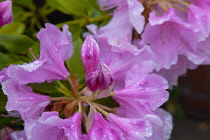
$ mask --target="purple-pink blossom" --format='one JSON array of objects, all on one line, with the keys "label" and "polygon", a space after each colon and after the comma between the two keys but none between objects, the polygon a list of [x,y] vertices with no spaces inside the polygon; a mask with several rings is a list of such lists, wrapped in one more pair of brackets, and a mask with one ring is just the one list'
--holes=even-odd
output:
[{"label": "purple-pink blossom", "polygon": [[70,75],[67,69],[64,64],[64,61],[68,60],[71,57],[73,53],[73,46],[71,37],[72,35],[71,34],[68,30],[68,26],[66,25],[63,26],[63,32],[62,32],[55,26],[51,24],[45,24],[46,28],[47,29],[41,29],[37,36],[40,41],[40,57],[33,62],[27,64],[19,65],[10,65],[7,70],[7,74],[9,77],[13,77],[16,81],[19,81],[19,83],[24,84],[36,82],[40,83],[46,81],[51,82],[49,81],[60,80],[64,80]]},{"label": "purple-pink blossom", "polygon": [[[54,26],[50,24],[46,24],[47,29],[42,29],[38,34],[41,44],[41,49],[40,58],[29,64],[17,65],[12,65],[7,68],[3,69],[0,73],[2,88],[8,99],[6,107],[11,116],[20,117],[24,122],[24,130],[12,133],[11,136],[14,139],[46,139],[81,140],[96,139],[113,140],[117,139],[121,140],[132,139],[146,139],[151,137],[156,134],[155,129],[163,128],[165,124],[160,114],[155,112],[168,98],[168,92],[164,89],[168,89],[168,85],[165,79],[158,75],[152,73],[155,68],[155,63],[150,60],[152,53],[148,45],[141,49],[133,48],[132,51],[127,48],[116,48],[107,44],[107,48],[103,48],[105,44],[101,46],[90,36],[87,37],[82,46],[81,55],[86,72],[86,85],[83,89],[79,90],[76,83],[72,79],[72,77],[65,67],[64,63],[72,54],[72,46],[71,37],[65,25],[63,34]],[[34,92],[32,88],[26,84],[37,82],[59,80],[68,80],[72,90],[69,97],[52,97]],[[118,103],[119,107],[109,107],[96,102],[99,98],[101,100],[108,97],[112,97]],[[162,133],[158,131],[158,135],[163,138],[170,138]],[[166,123],[171,128],[171,119]],[[165,117],[171,118],[169,114],[166,114]],[[166,130],[170,135],[171,129]],[[55,106],[61,104],[59,108]]]},{"label": "purple-pink blossom", "polygon": [[4,26],[3,25],[11,23],[13,19],[12,6],[12,1],[10,0],[5,0],[7,1],[0,2],[0,26]]}]

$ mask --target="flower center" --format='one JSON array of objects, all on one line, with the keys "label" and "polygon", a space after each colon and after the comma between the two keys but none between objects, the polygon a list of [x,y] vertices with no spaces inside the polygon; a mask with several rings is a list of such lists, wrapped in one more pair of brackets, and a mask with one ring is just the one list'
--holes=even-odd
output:
[{"label": "flower center", "polygon": [[[72,116],[75,112],[79,112],[81,113],[83,117],[82,122],[84,127],[85,127],[87,133],[86,121],[87,123],[89,111],[91,114],[90,110],[95,113],[98,112],[99,112],[106,116],[110,113],[115,113],[116,111],[116,109],[114,108],[119,105],[111,98],[113,96],[113,92],[109,92],[109,96],[105,98],[99,99],[99,94],[103,94],[103,92],[108,92],[109,90],[106,89],[104,90],[91,91],[88,87],[86,87],[79,91],[79,86],[80,86],[76,77],[74,76],[71,80],[70,75],[67,79],[71,86],[71,89],[72,97],[51,97],[50,100],[51,102],[45,110],[46,111],[56,111],[60,113],[60,117],[63,118],[68,118]],[[114,106],[114,107],[110,107],[103,105],[104,100],[106,103],[106,100],[109,100],[109,102],[116,103]]]}]

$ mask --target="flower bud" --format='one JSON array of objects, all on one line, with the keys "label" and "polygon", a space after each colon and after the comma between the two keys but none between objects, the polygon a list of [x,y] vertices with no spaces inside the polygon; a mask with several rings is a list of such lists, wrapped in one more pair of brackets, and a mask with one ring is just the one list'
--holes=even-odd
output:
[{"label": "flower bud", "polygon": [[8,0],[6,1],[4,1],[0,3],[0,26],[4,26],[3,25],[11,23],[13,19],[12,6],[12,1]]}]

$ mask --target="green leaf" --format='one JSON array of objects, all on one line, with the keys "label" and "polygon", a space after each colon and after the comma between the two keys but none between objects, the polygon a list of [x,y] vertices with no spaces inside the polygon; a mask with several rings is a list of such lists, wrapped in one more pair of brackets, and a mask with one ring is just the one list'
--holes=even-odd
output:
[{"label": "green leaf", "polygon": [[58,1],[59,0],[47,0],[47,4],[54,8],[55,8],[63,13],[68,14],[70,14],[70,12],[61,5]]},{"label": "green leaf", "polygon": [[95,100],[93,101],[95,102],[102,105],[106,105],[105,106],[113,108],[114,107],[119,107],[119,104],[115,101],[117,100],[115,100],[111,97],[110,96],[106,98],[103,98]]},{"label": "green leaf", "polygon": [[11,64],[22,64],[30,61],[31,60],[26,57],[19,55],[4,53],[0,52],[0,71],[3,67],[7,67]]},{"label": "green leaf", "polygon": [[28,48],[30,48],[34,43],[32,39],[24,35],[0,35],[0,51],[3,47],[3,49],[11,53],[17,54],[21,54],[27,52]]},{"label": "green leaf", "polygon": [[14,34],[18,35],[22,34],[25,30],[25,26],[26,28],[25,24],[24,24],[20,22],[14,22],[8,25],[2,26],[4,27],[0,28],[0,34]]},{"label": "green leaf", "polygon": [[71,14],[79,16],[85,17],[92,14],[92,10],[97,7],[98,7],[96,3],[96,0],[47,0],[48,4],[66,14]]},{"label": "green leaf", "polygon": [[33,0],[13,0],[13,4],[20,5],[27,8],[33,8],[34,7],[35,9],[35,6],[33,2]]},{"label": "green leaf", "polygon": [[56,87],[57,87],[60,85],[56,82],[58,81],[54,81],[50,83],[46,82],[40,83],[33,83],[27,84],[32,87],[34,92],[40,93],[48,95],[50,94],[54,94],[58,93],[58,91]]},{"label": "green leaf", "polygon": [[81,38],[78,37],[74,42],[73,40],[74,48],[74,53],[72,57],[70,57],[72,58],[66,61],[67,66],[70,70],[71,75],[72,75],[76,74],[78,78],[80,83],[84,81],[85,73],[84,67],[82,62],[80,52],[82,45],[83,42]]},{"label": "green leaf", "polygon": [[82,28],[77,26],[78,25],[71,25],[70,24],[69,29],[72,34],[73,41],[76,41],[79,37],[80,39],[80,35],[82,34]]},{"label": "green leaf", "polygon": [[27,85],[31,87],[32,87],[33,91],[37,93],[39,93],[45,95],[50,95],[50,97],[63,97],[63,94],[69,97],[72,96],[71,91],[69,90],[70,88],[65,86],[63,82],[67,82],[65,81],[54,81],[50,83],[46,82],[40,83],[31,83]]}]

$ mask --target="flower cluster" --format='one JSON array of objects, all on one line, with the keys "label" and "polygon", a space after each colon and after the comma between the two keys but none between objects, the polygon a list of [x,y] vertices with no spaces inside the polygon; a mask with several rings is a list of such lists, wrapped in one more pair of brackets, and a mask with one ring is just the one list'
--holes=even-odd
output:
[{"label": "flower cluster", "polygon": [[94,25],[89,25],[88,27],[92,32],[99,43],[103,44],[104,40],[106,40],[108,44],[114,48],[120,48],[125,45],[131,49],[136,48],[140,49],[146,45],[150,47],[154,55],[156,64],[154,72],[162,75],[168,80],[170,87],[177,84],[177,80],[179,76],[185,73],[187,69],[195,69],[199,65],[208,64],[210,63],[209,52],[209,42],[210,24],[209,8],[210,4],[207,0],[202,1],[196,0],[129,0],[120,0],[116,1],[106,0],[98,0],[103,9],[109,9],[115,7],[112,20],[106,25],[99,29]]},{"label": "flower cluster", "polygon": [[[209,46],[210,20],[208,7],[210,3],[206,1],[192,0],[189,1],[181,0],[98,0],[99,4],[104,10],[108,9],[112,9],[113,13],[113,17],[108,24],[99,28],[94,24],[86,26],[93,34],[86,37],[81,50],[81,57],[86,73],[86,86],[81,88],[79,81],[74,73],[69,72],[65,65],[65,61],[71,58],[73,50],[72,36],[68,29],[68,25],[64,25],[62,33],[56,26],[49,23],[45,24],[46,29],[41,29],[37,35],[40,42],[40,57],[35,59],[33,62],[20,65],[11,65],[0,72],[0,80],[4,94],[8,96],[8,101],[6,105],[6,109],[11,116],[20,117],[24,122],[24,130],[12,132],[11,137],[18,140],[48,140],[46,139],[59,140],[136,140],[142,139],[151,140],[165,140],[170,138],[172,127],[172,119],[171,115],[159,107],[169,99],[169,93],[165,90],[173,85],[177,85],[177,79],[181,74],[185,73],[187,68],[193,69],[202,64],[209,64]],[[29,84],[34,83],[50,82],[59,80],[68,82],[71,88],[64,96],[51,97],[50,94],[37,93]],[[7,11],[5,15],[10,15],[6,23],[9,23],[12,16]],[[101,100],[110,100],[104,104]],[[109,106],[109,103],[118,104]]]},{"label": "flower cluster", "polygon": [[[126,139],[153,139],[154,137],[158,139],[169,139],[172,127],[172,120],[170,114],[159,108],[164,102],[168,100],[168,92],[164,89],[168,89],[168,85],[166,80],[157,74],[151,73],[155,67],[154,62],[148,59],[152,57],[151,49],[146,48],[139,50],[130,50],[126,48],[122,48],[117,51],[108,46],[105,48],[101,46],[90,36],[86,38],[82,46],[81,55],[86,72],[86,82],[87,86],[81,90],[78,89],[78,83],[76,77],[70,75],[63,62],[70,58],[73,52],[73,46],[71,40],[71,34],[68,30],[68,26],[64,24],[62,33],[56,26],[50,24],[46,24],[46,29],[41,29],[37,36],[40,41],[41,49],[39,58],[30,63],[21,65],[11,65],[7,68],[3,69],[0,73],[2,88],[8,99],[6,107],[11,116],[20,117],[24,122],[24,130],[20,131],[16,131],[11,134],[13,139],[24,139],[28,140],[39,139],[67,139],[72,140],[89,139],[93,140],[104,139],[117,139],[121,140]],[[66,80],[70,82],[72,97],[52,97],[35,93],[28,84],[31,83],[40,83],[45,81],[50,82],[56,80]],[[114,108],[103,105],[96,102],[99,98],[111,98],[117,102],[119,106]],[[54,105],[49,110],[50,104]],[[59,103],[62,107],[56,107]]]}]

